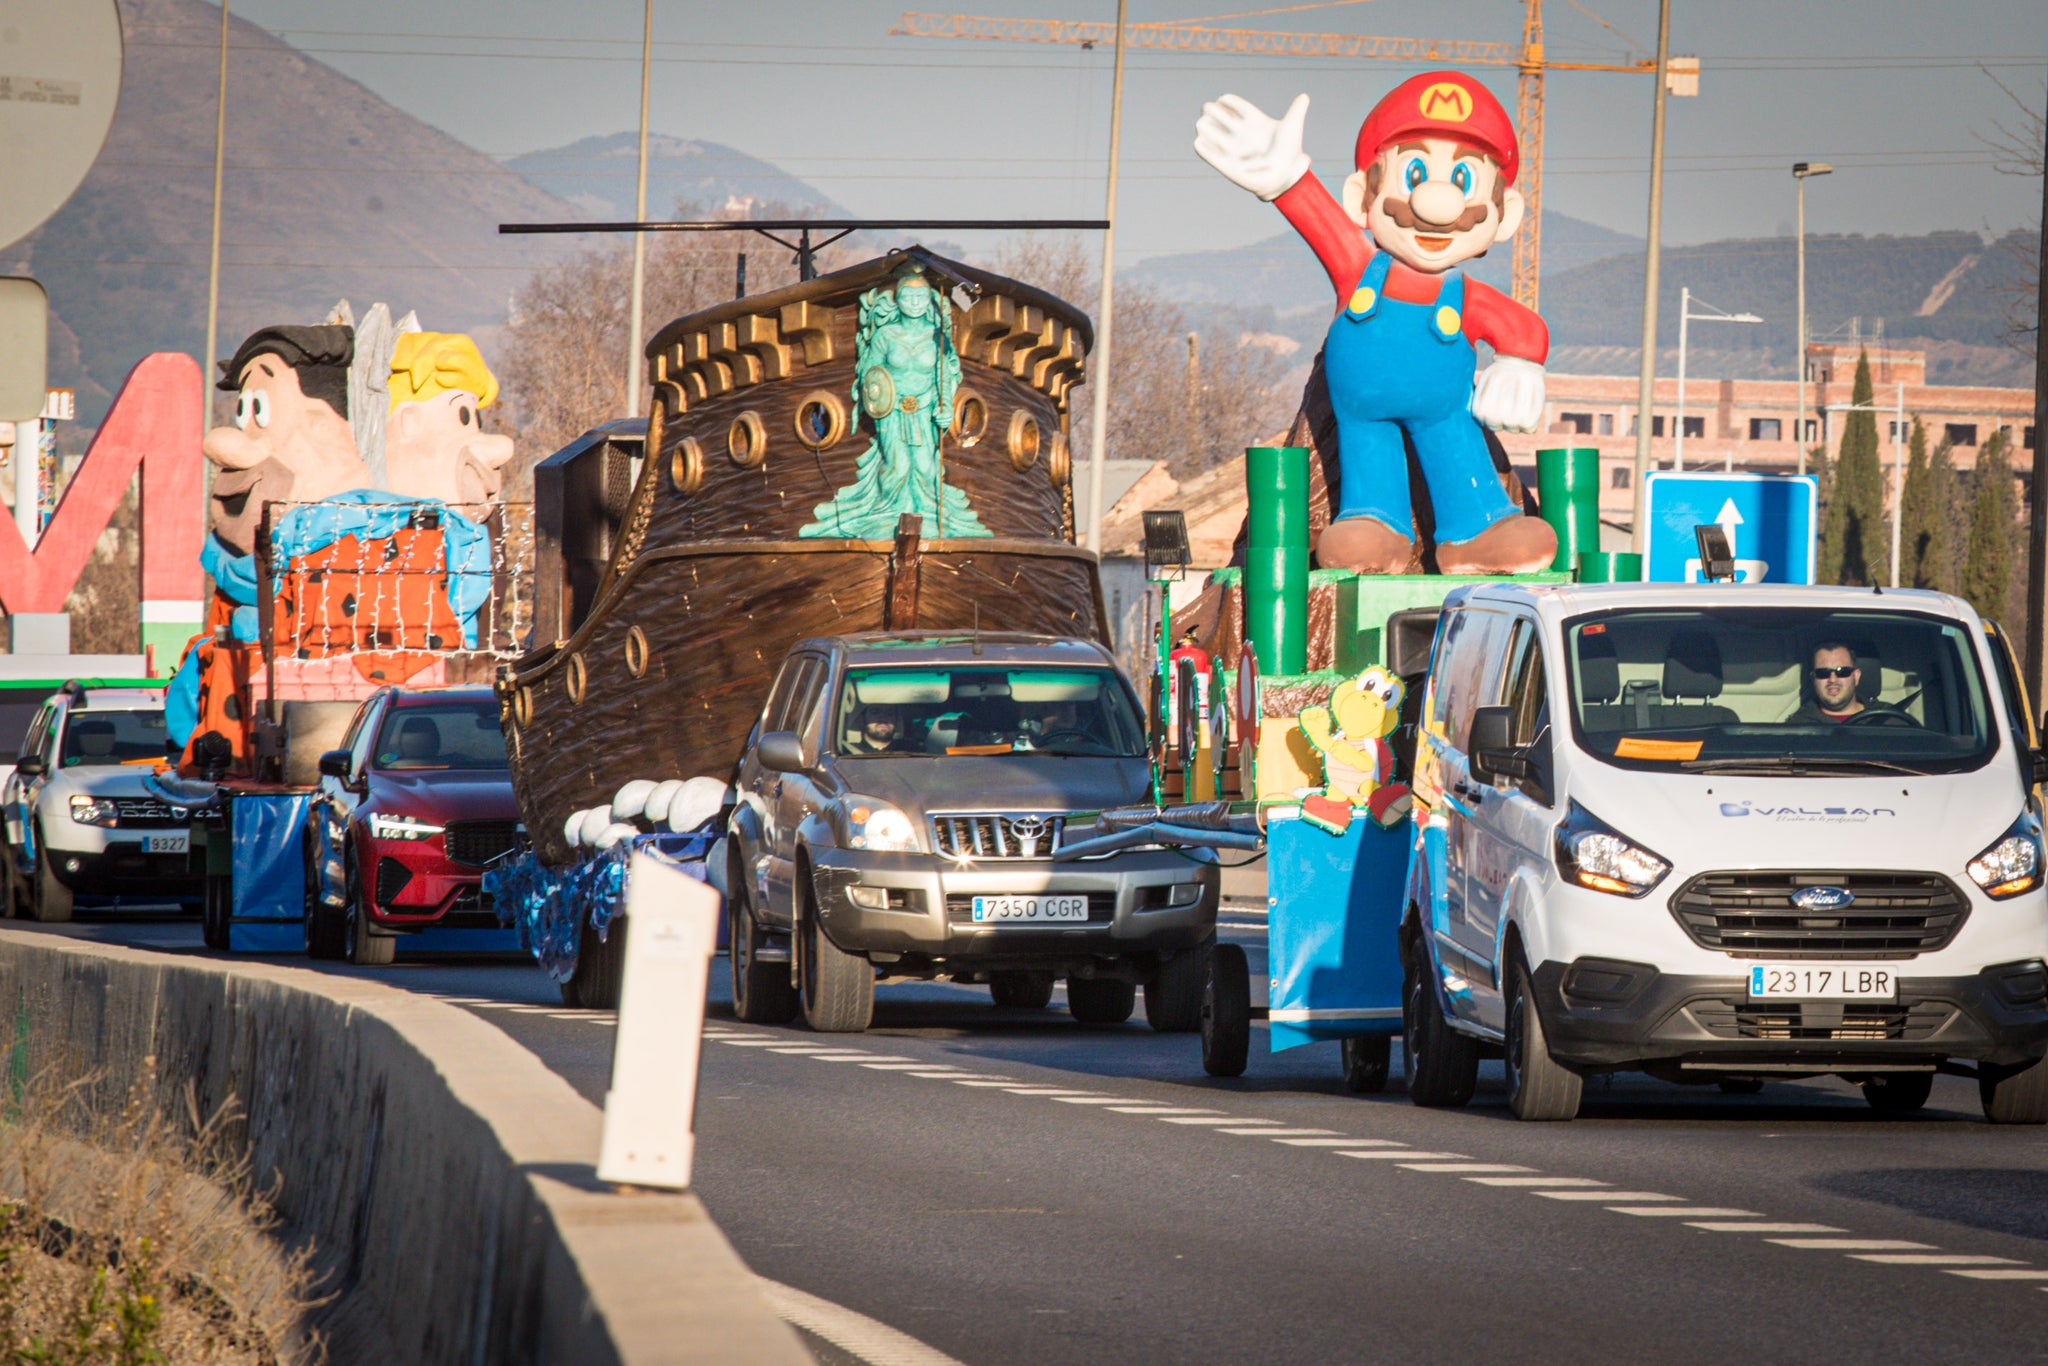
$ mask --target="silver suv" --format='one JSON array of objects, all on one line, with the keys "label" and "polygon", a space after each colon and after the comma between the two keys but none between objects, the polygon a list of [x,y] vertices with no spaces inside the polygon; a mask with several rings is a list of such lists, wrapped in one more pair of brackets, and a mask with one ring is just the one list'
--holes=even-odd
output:
[{"label": "silver suv", "polygon": [[744,1021],[785,1022],[800,1010],[817,1031],[860,1031],[870,1023],[878,975],[987,983],[998,1006],[1044,1007],[1064,977],[1071,1014],[1085,1024],[1128,1020],[1142,983],[1148,1020],[1157,1030],[1195,1030],[1219,900],[1219,869],[1213,857],[1150,847],[1055,863],[1054,850],[1089,831],[1074,816],[1151,800],[1151,778],[1140,703],[1108,651],[1091,641],[1044,636],[924,633],[805,640],[788,653],[742,761],[730,833],[730,938],[735,1008]]},{"label": "silver suv", "polygon": [[165,802],[145,788],[145,777],[167,756],[163,688],[89,688],[73,682],[48,699],[31,722],[12,773],[0,787],[0,820],[4,820],[5,909],[49,922],[71,919],[74,895],[128,895],[194,901],[201,894],[201,879],[188,868],[189,811]]}]

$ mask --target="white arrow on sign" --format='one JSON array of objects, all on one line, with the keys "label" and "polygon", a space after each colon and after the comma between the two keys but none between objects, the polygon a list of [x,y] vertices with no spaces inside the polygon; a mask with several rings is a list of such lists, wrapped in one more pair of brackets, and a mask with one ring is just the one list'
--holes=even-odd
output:
[{"label": "white arrow on sign", "polygon": [[1736,535],[1735,528],[1743,524],[1745,519],[1741,515],[1732,498],[1725,500],[1722,508],[1715,519],[1715,523],[1721,527],[1728,541],[1732,553],[1736,543]]}]

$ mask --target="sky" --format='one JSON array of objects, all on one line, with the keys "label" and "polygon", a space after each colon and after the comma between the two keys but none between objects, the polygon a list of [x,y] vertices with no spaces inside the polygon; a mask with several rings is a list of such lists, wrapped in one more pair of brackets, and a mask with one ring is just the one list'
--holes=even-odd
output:
[{"label": "sky", "polygon": [[[2037,112],[2048,97],[2048,0],[1672,0],[1671,52],[1701,57],[1701,95],[1669,102],[1664,240],[1669,244],[1791,233],[1794,160],[1832,161],[1837,172],[1807,188],[1808,233],[1910,234],[1948,228],[2000,232],[2040,220],[2041,181],[2000,172],[1987,141],[2026,119],[1999,83]],[[723,143],[782,166],[861,216],[1100,217],[1104,209],[1112,68],[1110,48],[890,37],[905,0],[654,0],[653,131]],[[393,104],[492,155],[506,157],[637,126],[642,0],[233,0],[233,10],[363,83]],[[1277,115],[1298,91],[1311,94],[1307,148],[1326,181],[1342,179],[1359,123],[1380,95],[1422,66],[1380,61],[1131,51],[1126,63],[1118,251],[1120,261],[1255,242],[1283,229],[1277,214],[1211,172],[1191,151],[1193,124],[1205,99],[1235,91]],[[1549,76],[1546,207],[1638,235],[1646,225],[1652,81],[1641,75],[1558,71]],[[1375,0],[1331,5],[1285,0],[1128,0],[1131,24],[1215,18],[1218,27],[1520,43],[1523,0]],[[1551,61],[1614,62],[1655,54],[1656,0],[1549,0],[1544,9]],[[1115,0],[970,0],[977,14],[1114,21]],[[1475,68],[1513,110],[1513,67]]]}]

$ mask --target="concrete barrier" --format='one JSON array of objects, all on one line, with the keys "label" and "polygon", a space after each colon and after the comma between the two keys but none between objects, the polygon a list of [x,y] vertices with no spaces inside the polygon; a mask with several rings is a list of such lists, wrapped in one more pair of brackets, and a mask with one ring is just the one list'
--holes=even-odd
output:
[{"label": "concrete barrier", "polygon": [[601,1113],[531,1054],[471,1013],[366,980],[256,964],[189,959],[0,928],[0,991],[14,1008],[14,1066],[94,1066],[116,1106],[151,1065],[163,1103],[180,1104],[189,1087],[205,1114],[232,1098],[245,1110],[256,1173],[279,1180],[276,1203],[291,1239],[312,1239],[335,1299],[315,1319],[337,1362],[506,1363],[809,1362],[795,1333],[771,1313],[753,1277],[693,1195],[619,1193],[595,1180]]}]

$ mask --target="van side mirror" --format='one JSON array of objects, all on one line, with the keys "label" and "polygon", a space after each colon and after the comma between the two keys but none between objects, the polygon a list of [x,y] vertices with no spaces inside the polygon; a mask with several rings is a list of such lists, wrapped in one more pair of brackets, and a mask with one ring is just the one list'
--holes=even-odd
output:
[{"label": "van side mirror", "polygon": [[320,775],[346,781],[350,775],[350,752],[346,750],[333,750],[321,754],[318,761],[318,771]]},{"label": "van side mirror", "polygon": [[1525,753],[1512,744],[1512,711],[1508,706],[1479,707],[1474,713],[1467,746],[1469,768],[1473,776],[1483,782],[1526,779],[1531,769]]},{"label": "van side mirror", "polygon": [[25,777],[37,777],[47,773],[47,766],[39,756],[31,754],[20,757],[15,764],[15,771]]},{"label": "van side mirror", "polygon": [[771,771],[787,773],[801,772],[807,767],[801,742],[796,734],[786,731],[776,731],[762,735],[756,746],[756,753],[763,767]]}]

